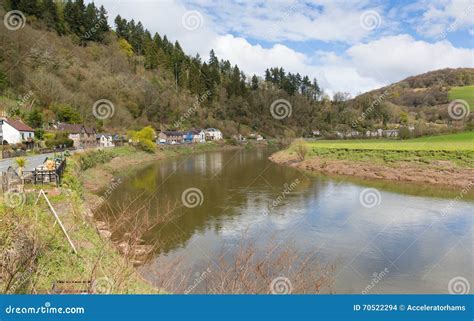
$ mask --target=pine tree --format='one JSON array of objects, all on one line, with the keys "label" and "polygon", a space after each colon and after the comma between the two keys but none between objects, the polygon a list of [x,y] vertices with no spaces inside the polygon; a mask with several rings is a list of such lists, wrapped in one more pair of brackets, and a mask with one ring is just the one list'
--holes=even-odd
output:
[{"label": "pine tree", "polygon": [[42,15],[43,19],[48,27],[52,28],[60,35],[64,34],[65,30],[64,29],[64,25],[61,18],[59,14],[59,11],[56,3],[52,0],[43,0],[42,3]]},{"label": "pine tree", "polygon": [[128,32],[128,26],[127,28],[128,23],[126,19],[122,19],[120,15],[117,15],[114,22],[115,22],[115,30],[118,38],[128,39],[128,35],[127,30]]},{"label": "pine tree", "polygon": [[259,88],[258,83],[258,79],[256,75],[254,74],[252,77],[251,82],[251,86],[252,90],[257,90]]}]

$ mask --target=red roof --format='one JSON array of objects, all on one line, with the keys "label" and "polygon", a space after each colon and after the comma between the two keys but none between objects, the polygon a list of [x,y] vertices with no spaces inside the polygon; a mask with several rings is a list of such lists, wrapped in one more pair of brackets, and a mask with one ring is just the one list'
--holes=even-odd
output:
[{"label": "red roof", "polygon": [[34,129],[23,123],[22,121],[10,119],[5,119],[6,122],[14,128],[19,131],[26,132],[34,132]]}]

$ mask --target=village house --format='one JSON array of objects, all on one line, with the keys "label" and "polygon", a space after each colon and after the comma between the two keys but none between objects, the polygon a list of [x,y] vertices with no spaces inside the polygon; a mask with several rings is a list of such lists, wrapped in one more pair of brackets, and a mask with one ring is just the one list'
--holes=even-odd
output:
[{"label": "village house", "polygon": [[206,141],[215,141],[223,139],[223,137],[222,132],[218,129],[213,128],[209,128],[205,130],[205,137]]},{"label": "village house", "polygon": [[127,138],[124,136],[120,136],[122,135],[115,134],[112,139],[113,143],[113,145],[117,147],[118,146],[123,146],[125,141],[126,142],[127,142]]},{"label": "village house", "polygon": [[192,130],[184,132],[183,135],[183,139],[185,143],[204,143],[206,140],[206,138],[204,130],[200,129],[192,129]]},{"label": "village house", "polygon": [[34,147],[34,129],[19,120],[14,120],[10,118],[0,118],[0,135],[2,144],[15,144],[24,143],[30,148]]},{"label": "village house", "polygon": [[369,137],[382,137],[383,135],[383,130],[381,129],[376,129],[378,130],[369,131],[371,130],[366,131],[366,136]]},{"label": "village house", "polygon": [[59,123],[57,126],[57,130],[63,132],[68,132],[68,138],[74,141],[73,147],[77,148],[87,148],[96,147],[97,143],[96,132],[94,128],[85,126],[81,124],[75,124]]},{"label": "village house", "polygon": [[96,135],[97,142],[99,147],[113,147],[115,146],[113,138],[113,136],[109,134],[105,134],[101,133]]},{"label": "village house", "polygon": [[383,133],[384,136],[387,137],[391,138],[395,138],[399,136],[399,130],[397,129],[391,129],[387,130],[384,130]]},{"label": "village house", "polygon": [[158,143],[161,144],[179,144],[183,142],[184,141],[184,137],[183,132],[177,131],[161,131],[158,136]]},{"label": "village house", "polygon": [[246,139],[243,135],[239,134],[237,135],[232,135],[232,139],[236,140],[237,141],[246,141]]}]

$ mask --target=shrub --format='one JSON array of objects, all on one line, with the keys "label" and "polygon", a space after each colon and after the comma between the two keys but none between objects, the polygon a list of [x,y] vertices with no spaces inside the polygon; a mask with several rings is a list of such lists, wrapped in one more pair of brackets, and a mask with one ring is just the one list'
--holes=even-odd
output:
[{"label": "shrub", "polygon": [[297,155],[299,160],[301,161],[305,160],[309,150],[307,145],[305,141],[302,139],[298,139],[291,145],[293,145],[293,149],[294,149]]},{"label": "shrub", "polygon": [[66,133],[59,133],[53,134],[52,138],[50,133],[44,134],[45,139],[46,137],[45,143],[46,147],[51,148],[53,148],[61,146],[72,147],[74,143],[74,141],[68,138],[68,134]]},{"label": "shrub", "polygon": [[81,155],[79,159],[80,163],[80,169],[83,171],[94,167],[99,164],[103,164],[106,163],[115,157],[115,153],[106,151],[108,152],[101,150],[97,150],[99,151],[94,151],[85,153]]}]

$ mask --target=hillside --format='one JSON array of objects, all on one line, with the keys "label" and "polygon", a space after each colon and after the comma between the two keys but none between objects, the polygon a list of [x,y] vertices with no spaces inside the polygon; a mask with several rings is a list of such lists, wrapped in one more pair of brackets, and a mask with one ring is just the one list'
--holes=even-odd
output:
[{"label": "hillside", "polygon": [[359,96],[370,95],[381,95],[385,92],[391,92],[387,100],[397,105],[409,107],[427,107],[445,104],[449,102],[448,94],[451,87],[469,86],[474,84],[474,68],[461,68],[453,69],[447,68],[409,77],[396,83],[381,88]]},{"label": "hillside", "polygon": [[[178,41],[171,43],[165,35],[151,34],[140,22],[128,21],[117,15],[114,28],[108,25],[106,8],[97,8],[92,4],[86,5],[80,0],[63,3],[43,0],[38,7],[32,8],[28,2],[6,1],[6,9],[22,9],[25,13],[26,25],[18,30],[10,30],[0,25],[0,109],[5,110],[10,116],[22,118],[33,127],[47,129],[55,122],[85,123],[105,130],[124,133],[128,130],[150,125],[157,129],[185,129],[193,127],[218,127],[228,136],[239,133],[247,135],[255,131],[271,137],[292,137],[310,134],[316,128],[327,134],[336,131],[362,130],[401,124],[423,125],[429,122],[449,125],[451,121],[446,108],[449,86],[474,85],[474,69],[440,70],[409,78],[393,85],[362,95],[352,100],[339,93],[331,101],[319,86],[317,80],[276,67],[266,69],[264,79],[248,75],[231,62],[220,59],[211,51],[209,59],[185,54]],[[94,104],[102,99],[108,101],[101,115],[94,114]],[[391,93],[378,102],[379,96],[388,89]]]}]

